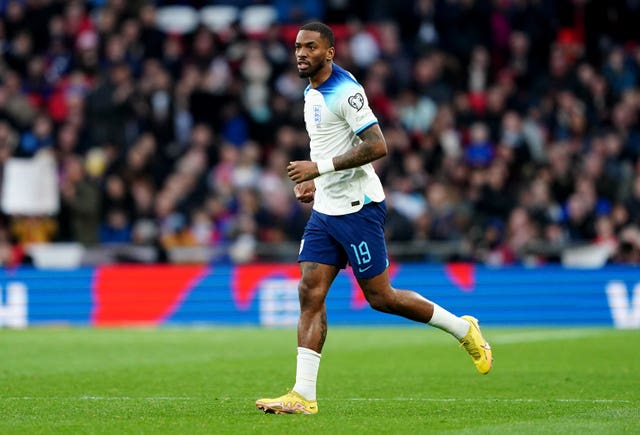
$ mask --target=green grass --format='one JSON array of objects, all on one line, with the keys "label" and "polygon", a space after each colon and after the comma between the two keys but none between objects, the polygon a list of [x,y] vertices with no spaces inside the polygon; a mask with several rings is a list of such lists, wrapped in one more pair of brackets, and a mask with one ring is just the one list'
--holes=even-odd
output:
[{"label": "green grass", "polygon": [[320,414],[313,416],[264,415],[255,409],[254,402],[257,397],[278,395],[293,385],[295,365],[295,331],[287,329],[222,328],[188,329],[30,329],[22,331],[0,330],[0,434],[70,433],[149,434],[259,433],[270,434],[314,433],[374,434],[395,433],[514,433],[603,434],[640,433],[640,331],[619,331],[608,329],[485,329],[485,334],[494,347],[495,369],[486,377],[476,373],[469,358],[451,337],[432,328],[331,328],[321,363],[318,389]]}]

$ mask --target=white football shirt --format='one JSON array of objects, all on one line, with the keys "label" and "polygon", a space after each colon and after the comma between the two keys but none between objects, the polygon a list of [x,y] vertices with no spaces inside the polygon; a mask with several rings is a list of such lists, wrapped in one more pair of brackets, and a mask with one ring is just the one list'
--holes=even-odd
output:
[{"label": "white football shirt", "polygon": [[[363,141],[356,135],[378,122],[370,108],[363,88],[350,73],[334,64],[331,76],[317,88],[312,88],[309,84],[305,90],[304,118],[310,141],[310,157],[312,161],[327,159],[343,154]],[[383,187],[371,163],[359,167],[326,173],[314,179],[316,188],[313,208],[319,212],[330,215],[343,215],[359,211],[365,203],[370,201],[381,202],[385,199]]]}]

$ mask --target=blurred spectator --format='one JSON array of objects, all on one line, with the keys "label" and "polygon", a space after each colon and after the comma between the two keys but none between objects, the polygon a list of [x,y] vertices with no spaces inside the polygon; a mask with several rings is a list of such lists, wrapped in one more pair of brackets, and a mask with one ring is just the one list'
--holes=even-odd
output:
[{"label": "blurred spectator", "polygon": [[[18,142],[18,136],[16,132],[7,121],[0,120],[0,174],[4,167],[4,163],[12,156],[14,152]],[[2,177],[0,177],[0,187],[2,182]]]},{"label": "blurred spectator", "polygon": [[557,223],[561,220],[562,215],[562,211],[559,205],[551,195],[551,190],[548,181],[541,176],[537,176],[532,180],[527,188],[523,192],[520,203],[527,211],[531,219],[541,228]]},{"label": "blurred spectator", "polygon": [[419,0],[414,3],[412,10],[404,11],[403,18],[410,18],[409,22],[401,27],[401,32],[405,43],[410,44],[409,49],[418,53],[422,52],[426,52],[438,46],[442,41],[439,28],[441,23],[436,22],[436,5],[434,0]]},{"label": "blurred spectator", "polygon": [[[247,44],[245,55],[239,67],[241,73],[245,81],[245,85],[241,96],[244,107],[252,119],[257,122],[263,122],[268,120],[270,116],[269,101],[270,93],[268,85],[272,78],[272,67],[263,53],[263,47],[258,42],[251,42]],[[239,145],[248,139],[248,123],[238,106],[229,104],[226,116],[226,124],[223,130],[223,134],[226,139]]]},{"label": "blurred spectator", "polygon": [[481,94],[485,92],[492,78],[491,64],[488,50],[483,46],[475,46],[471,54],[471,58],[466,73],[466,87],[471,94]]},{"label": "blurred spectator", "polygon": [[635,176],[632,187],[632,190],[629,196],[625,201],[624,206],[628,214],[629,222],[632,222],[640,227],[640,174]]},{"label": "blurred spectator", "polygon": [[372,63],[378,59],[380,55],[380,48],[377,40],[366,28],[363,23],[356,19],[352,19],[347,23],[349,35],[349,42],[350,50],[352,54],[354,63],[360,70],[364,70],[369,67]]},{"label": "blurred spectator", "polygon": [[[427,97],[420,97],[419,95],[407,90],[402,93],[398,101],[398,113],[399,119],[403,127],[411,134],[417,136],[421,136],[428,132],[437,113],[437,106],[434,101]],[[373,97],[377,95],[374,88]]]},{"label": "blurred spectator", "polygon": [[28,64],[30,59],[33,54],[33,43],[31,34],[24,29],[20,28],[18,32],[12,39],[10,45],[7,47],[5,55],[5,62],[9,68],[17,73],[21,76],[26,76]]},{"label": "blurred spectator", "polygon": [[625,91],[632,89],[638,84],[638,78],[631,64],[626,58],[624,51],[621,47],[616,47],[609,52],[606,64],[604,65],[603,74],[614,94],[614,97],[620,98]]},{"label": "blurred spectator", "polygon": [[465,151],[465,161],[472,167],[487,167],[492,162],[494,155],[494,147],[490,140],[488,127],[483,123],[478,122],[471,125],[469,134],[470,139]]},{"label": "blurred spectator", "polygon": [[376,64],[383,65],[384,76],[379,75],[380,78],[384,80],[385,89],[390,97],[396,97],[401,89],[406,89],[410,83],[412,58],[410,56],[410,49],[402,45],[401,37],[402,27],[399,23],[386,19],[377,25],[377,37],[379,40],[380,53],[378,61],[373,63],[368,73],[375,72]]},{"label": "blurred spectator", "polygon": [[564,223],[567,229],[569,241],[577,242],[582,242],[592,240],[595,236],[595,215],[588,199],[575,192],[568,199],[566,206]]},{"label": "blurred spectator", "polygon": [[110,208],[106,217],[99,227],[99,239],[100,243],[126,243],[131,241],[131,228],[128,215],[124,210],[116,208]]},{"label": "blurred spectator", "polygon": [[53,147],[54,143],[53,130],[53,125],[51,120],[46,114],[42,113],[37,116],[34,121],[31,129],[23,133],[17,150],[16,151],[16,156],[23,157],[32,157],[40,150]]},{"label": "blurred spectator", "polygon": [[14,244],[7,228],[3,226],[0,226],[0,265],[4,268],[10,268],[15,267],[21,264],[24,254],[22,249]]},{"label": "blurred spectator", "polygon": [[76,241],[86,246],[94,245],[103,239],[99,239],[99,229],[101,224],[99,187],[95,179],[90,176],[85,169],[83,160],[79,157],[73,155],[66,158],[62,163],[60,185],[61,209],[58,227],[64,240]]},{"label": "blurred spectator", "polygon": [[625,227],[620,233],[619,238],[618,248],[613,258],[614,262],[618,263],[635,265],[640,264],[640,228],[634,225]]},{"label": "blurred spectator", "polygon": [[138,97],[135,93],[135,86],[130,67],[125,63],[119,62],[111,65],[108,70],[108,76],[89,93],[86,101],[87,117],[86,121],[88,128],[91,133],[92,145],[100,146],[106,143],[113,143],[120,147],[127,145],[133,138],[128,134],[135,125],[136,121],[135,101]]},{"label": "blurred spectator", "polygon": [[20,75],[15,70],[8,70],[4,75],[3,80],[3,84],[0,88],[0,107],[6,118],[16,127],[23,129],[31,127],[32,123],[36,116],[37,111],[27,98],[27,95],[22,92]]},{"label": "blurred spectator", "polygon": [[189,231],[191,235],[191,241],[194,245],[205,246],[211,245],[215,240],[215,228],[206,211],[204,208],[195,208],[191,214],[190,218]]},{"label": "blurred spectator", "polygon": [[534,162],[532,157],[534,153],[533,147],[529,142],[525,132],[523,122],[521,116],[515,111],[509,110],[504,113],[501,121],[501,125],[499,143],[499,153],[507,159],[512,172],[521,176],[526,176],[532,169]]},{"label": "blurred spectator", "polygon": [[467,217],[465,212],[454,189],[436,181],[428,186],[426,193],[427,205],[428,230],[427,239],[436,241],[459,240],[463,238],[465,232],[468,228]]},{"label": "blurred spectator", "polygon": [[[530,262],[527,249],[538,237],[537,229],[526,210],[521,207],[516,207],[511,211],[506,224],[503,235],[495,235],[489,234],[490,238],[495,238],[495,242],[490,246],[492,247],[486,261],[493,266],[502,266],[516,263],[520,261]],[[501,231],[501,227],[495,224],[489,228],[495,228],[496,233]]]},{"label": "blurred spectator", "polygon": [[486,169],[480,170],[478,174],[481,180],[479,195],[475,203],[475,211],[481,220],[501,219],[505,223],[508,216],[516,204],[511,192],[510,193],[507,184],[507,170],[505,166],[502,162],[496,162]]},{"label": "blurred spectator", "polygon": [[55,219],[47,216],[19,216],[13,216],[10,229],[11,235],[16,241],[19,247],[24,251],[31,243],[45,243],[53,241],[58,230],[58,227]]},{"label": "blurred spectator", "polygon": [[439,104],[442,104],[451,101],[452,94],[452,90],[449,84],[443,79],[443,64],[444,60],[442,54],[434,53],[419,58],[414,62],[411,87],[412,91],[423,97],[427,97]]},{"label": "blurred spectator", "polygon": [[615,229],[611,218],[607,215],[601,215],[597,217],[595,225],[595,237],[594,242],[600,245],[608,245],[613,253],[617,249],[618,241],[615,233]]}]

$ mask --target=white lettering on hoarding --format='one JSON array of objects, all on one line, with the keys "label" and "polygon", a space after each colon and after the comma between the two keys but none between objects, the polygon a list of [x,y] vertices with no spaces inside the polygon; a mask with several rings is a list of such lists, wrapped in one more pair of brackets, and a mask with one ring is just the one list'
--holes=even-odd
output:
[{"label": "white lettering on hoarding", "polygon": [[299,315],[298,288],[298,280],[282,279],[270,279],[262,282],[259,290],[260,324],[266,326],[296,326]]},{"label": "white lettering on hoarding", "polygon": [[[6,285],[6,290],[3,292],[0,286],[0,327],[4,326],[18,329],[27,327],[27,313],[28,301],[27,288],[23,283],[17,282],[13,282]],[[4,297],[2,297],[4,292]]]},{"label": "white lettering on hoarding", "polygon": [[640,328],[640,283],[636,284],[629,298],[626,285],[620,281],[612,281],[607,284],[606,291],[608,301],[615,327],[622,329],[635,329]]}]

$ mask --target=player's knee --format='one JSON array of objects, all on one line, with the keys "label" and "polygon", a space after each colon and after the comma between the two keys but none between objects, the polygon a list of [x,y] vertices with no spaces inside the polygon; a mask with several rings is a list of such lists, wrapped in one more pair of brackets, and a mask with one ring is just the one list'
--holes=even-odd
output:
[{"label": "player's knee", "polygon": [[386,292],[382,293],[378,293],[372,294],[367,297],[367,300],[370,306],[375,310],[387,313],[393,312],[394,306],[394,301],[393,292]]},{"label": "player's knee", "polygon": [[301,282],[299,285],[298,289],[300,305],[302,310],[311,309],[320,309],[324,302],[324,292],[320,289],[315,287],[309,286]]}]

